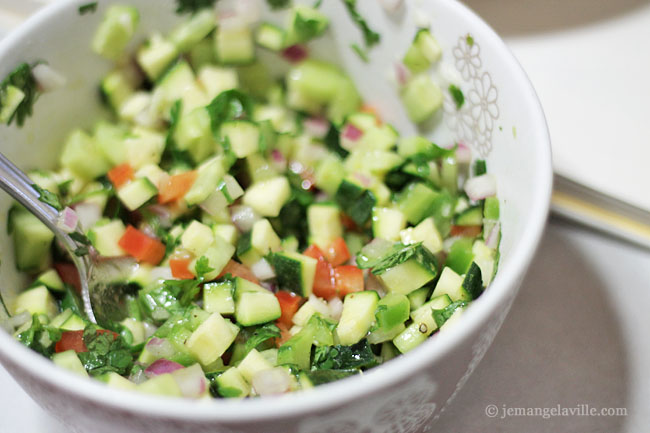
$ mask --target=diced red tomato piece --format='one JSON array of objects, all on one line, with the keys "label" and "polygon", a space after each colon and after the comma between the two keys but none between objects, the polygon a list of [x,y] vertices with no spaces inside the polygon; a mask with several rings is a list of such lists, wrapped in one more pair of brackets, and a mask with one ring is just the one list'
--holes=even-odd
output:
[{"label": "diced red tomato piece", "polygon": [[168,177],[170,178],[159,186],[158,202],[162,204],[173,202],[183,197],[190,189],[196,180],[197,172],[193,170]]},{"label": "diced red tomato piece", "polygon": [[364,290],[364,280],[363,271],[355,266],[349,265],[345,265],[334,268],[336,284],[336,288],[341,298],[350,293],[362,291]]},{"label": "diced red tomato piece", "polygon": [[295,314],[299,308],[303,300],[303,298],[293,293],[281,290],[274,294],[279,302],[281,310],[281,316],[278,320],[278,322],[282,323],[290,328],[293,324],[292,319]]},{"label": "diced red tomato piece", "polygon": [[337,294],[334,276],[334,271],[332,265],[328,263],[322,251],[315,245],[310,245],[304,252],[303,254],[318,260],[313,285],[313,293],[317,296],[328,300],[336,296]]},{"label": "diced red tomato piece", "polygon": [[349,260],[351,256],[344,240],[342,237],[339,237],[333,241],[323,252],[328,262],[335,266],[341,265]]},{"label": "diced red tomato piece", "polygon": [[134,179],[134,171],[132,167],[127,163],[123,163],[112,168],[106,175],[113,184],[116,189],[119,189],[123,185],[130,181]]},{"label": "diced red tomato piece", "polygon": [[76,331],[66,331],[61,334],[61,339],[56,343],[55,348],[55,352],[58,353],[63,352],[69,350],[74,350],[78,353],[83,352],[87,352],[88,350],[85,345],[83,338],[83,330]]},{"label": "diced red tomato piece", "polygon": [[473,237],[480,235],[482,231],[482,225],[462,226],[452,225],[450,231],[450,236]]},{"label": "diced red tomato piece", "polygon": [[150,237],[134,227],[129,225],[123,235],[118,242],[119,246],[130,255],[142,262],[148,263],[156,266],[164,257],[166,249],[164,244],[160,241]]},{"label": "diced red tomato piece", "polygon": [[81,293],[81,286],[80,277],[76,266],[70,263],[66,263],[60,262],[53,265],[59,276],[63,282],[70,285],[74,287],[78,293]]},{"label": "diced red tomato piece", "polygon": [[173,258],[169,260],[169,264],[171,269],[172,275],[174,278],[183,279],[194,279],[195,275],[190,271],[189,267],[192,260],[191,258],[182,257],[180,258]]},{"label": "diced red tomato piece", "polygon": [[221,272],[217,278],[220,278],[227,274],[230,274],[234,277],[240,277],[256,284],[259,284],[259,281],[248,267],[231,259]]}]

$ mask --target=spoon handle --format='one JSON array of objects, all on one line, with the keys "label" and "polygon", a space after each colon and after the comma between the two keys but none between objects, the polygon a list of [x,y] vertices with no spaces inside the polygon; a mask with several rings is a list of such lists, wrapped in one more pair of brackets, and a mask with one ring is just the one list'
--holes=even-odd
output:
[{"label": "spoon handle", "polygon": [[[24,172],[17,167],[0,152],[0,187],[41,221],[54,233],[56,237],[64,246],[70,254],[71,258],[80,274],[82,289],[82,299],[84,303],[84,308],[91,321],[96,322],[90,303],[87,279],[89,268],[89,263],[86,258],[77,256],[74,252],[79,245],[65,232],[58,227],[57,222],[59,212],[55,208],[40,200],[40,193],[33,187],[34,183]],[[78,226],[76,231],[81,232]]]}]

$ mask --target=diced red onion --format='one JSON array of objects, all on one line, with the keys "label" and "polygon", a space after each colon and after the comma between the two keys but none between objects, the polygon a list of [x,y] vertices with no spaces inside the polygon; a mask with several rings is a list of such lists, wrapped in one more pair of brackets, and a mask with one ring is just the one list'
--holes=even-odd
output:
[{"label": "diced red onion", "polygon": [[254,223],[261,219],[261,218],[251,207],[243,205],[233,206],[230,208],[231,212],[231,220],[236,227],[242,232],[247,232],[251,230]]},{"label": "diced red onion", "polygon": [[367,188],[371,186],[372,182],[372,179],[364,174],[356,172],[355,171],[352,176],[359,181],[362,185],[363,186]]},{"label": "diced red onion", "polygon": [[262,396],[267,395],[280,394],[288,391],[291,383],[291,379],[288,372],[283,367],[276,367],[274,368],[260,371],[252,376],[252,383],[253,387],[257,394]]},{"label": "diced red onion", "polygon": [[396,62],[394,66],[395,68],[395,77],[397,81],[400,86],[404,86],[409,80],[411,76],[411,72],[404,64],[400,62]]},{"label": "diced red onion", "polygon": [[48,65],[43,63],[40,63],[32,68],[32,74],[42,92],[49,92],[65,86],[67,81],[65,77]]},{"label": "diced red onion", "polygon": [[[499,239],[500,229],[500,224],[499,220],[494,222],[490,222],[490,227],[488,227],[488,233],[486,238],[485,243],[487,247],[493,249],[497,248]],[[487,221],[485,223],[487,228]]]},{"label": "diced red onion", "polygon": [[287,167],[287,161],[284,155],[277,149],[273,149],[271,153],[270,165],[275,169],[280,172],[284,172]]},{"label": "diced red onion", "polygon": [[276,284],[269,282],[265,281],[261,281],[259,284],[264,288],[269,291],[274,293],[277,292],[277,288]]},{"label": "diced red onion", "polygon": [[306,132],[314,137],[319,138],[324,138],[327,134],[329,130],[330,126],[328,121],[321,117],[310,117],[305,120],[303,124]]},{"label": "diced red onion", "polygon": [[72,233],[76,228],[79,220],[78,216],[74,210],[69,207],[66,207],[59,213],[56,224],[59,229],[66,233]]},{"label": "diced red onion", "polygon": [[207,381],[203,372],[199,364],[195,364],[189,367],[180,369],[173,372],[172,375],[180,389],[183,396],[190,398],[198,398],[205,394],[207,387]]},{"label": "diced red onion", "polygon": [[336,297],[334,297],[328,301],[329,310],[329,314],[331,318],[337,321],[340,319],[342,313],[343,307],[343,303],[340,298],[339,298],[335,296]]},{"label": "diced red onion", "polygon": [[379,0],[380,3],[384,10],[390,13],[393,13],[400,9],[404,2],[403,0]]},{"label": "diced red onion", "polygon": [[271,266],[266,259],[263,258],[251,266],[251,270],[256,277],[260,280],[263,281],[271,279],[276,276],[274,270]]},{"label": "diced red onion", "polygon": [[347,150],[353,150],[357,145],[359,140],[363,135],[363,131],[351,124],[346,124],[341,134],[341,138],[340,142],[341,146]]},{"label": "diced red onion", "polygon": [[285,48],[282,52],[282,57],[288,61],[292,63],[297,63],[305,59],[308,55],[308,51],[306,46],[298,44]]},{"label": "diced red onion", "polygon": [[459,141],[455,154],[456,154],[456,159],[459,164],[468,164],[471,162],[472,156],[471,148]]},{"label": "diced red onion", "polygon": [[162,374],[171,373],[177,370],[185,368],[181,364],[171,361],[167,359],[159,359],[155,361],[145,369],[145,375],[149,378],[157,376]]},{"label": "diced red onion", "polygon": [[127,379],[134,383],[139,384],[144,382],[148,379],[147,378],[143,369],[133,369],[137,372],[131,374]]},{"label": "diced red onion", "polygon": [[153,337],[145,346],[148,352],[155,357],[160,358],[168,358],[173,356],[175,352],[174,348],[168,340],[155,337]]},{"label": "diced red onion", "polygon": [[483,174],[483,175],[471,178],[465,182],[464,189],[470,199],[474,201],[477,201],[496,194],[496,181],[493,175],[489,174]]},{"label": "diced red onion", "polygon": [[164,205],[156,204],[154,205],[147,206],[147,210],[159,217],[159,223],[163,228],[167,228],[171,227],[172,223],[170,208]]},{"label": "diced red onion", "polygon": [[102,215],[102,210],[98,204],[89,202],[80,202],[74,206],[74,209],[77,214],[81,227],[86,230],[91,228],[95,223],[101,219]]}]

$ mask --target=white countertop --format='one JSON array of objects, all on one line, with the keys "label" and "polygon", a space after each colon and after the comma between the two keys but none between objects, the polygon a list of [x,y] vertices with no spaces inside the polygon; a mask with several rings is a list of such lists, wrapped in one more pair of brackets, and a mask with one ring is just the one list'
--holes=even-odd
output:
[{"label": "white countertop", "polygon": [[[531,270],[498,337],[471,378],[433,431],[474,432],[478,431],[523,432],[570,432],[645,433],[650,422],[650,370],[650,341],[645,330],[650,329],[650,252],[559,221],[552,221]],[[468,4],[486,18],[504,36],[528,72],[545,107],[554,144],[556,170],[650,209],[650,196],[645,193],[650,174],[641,172],[650,156],[650,133],[644,101],[650,94],[650,58],[646,45],[650,37],[650,3],[646,0],[502,0],[467,0]],[[66,428],[43,412],[0,367],[0,432],[41,433],[68,433]],[[502,418],[503,408],[557,408],[566,408],[587,405],[592,408],[627,408],[627,417],[557,416],[546,419],[538,416],[511,416]],[[496,405],[499,412],[493,419],[485,415],[487,405]],[[588,163],[575,165],[576,155],[589,157]],[[577,74],[585,79],[566,79]]]}]

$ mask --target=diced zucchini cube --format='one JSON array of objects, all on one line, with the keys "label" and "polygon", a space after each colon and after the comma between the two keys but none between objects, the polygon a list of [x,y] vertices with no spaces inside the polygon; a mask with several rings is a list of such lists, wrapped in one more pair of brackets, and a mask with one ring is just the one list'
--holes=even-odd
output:
[{"label": "diced zucchini cube", "polygon": [[95,140],[83,131],[79,129],[75,129],[68,137],[65,143],[60,159],[61,165],[65,168],[69,169],[75,175],[85,180],[91,180],[107,173],[110,168],[109,162],[99,148]]},{"label": "diced zucchini cube", "polygon": [[132,211],[136,210],[158,194],[158,190],[154,184],[150,182],[148,178],[139,178],[130,182],[118,189],[117,195],[126,208]]},{"label": "diced zucchini cube", "polygon": [[278,216],[282,207],[290,197],[291,191],[289,183],[286,177],[282,176],[253,184],[246,191],[243,197],[243,204],[251,207],[262,216],[270,217],[274,217]]},{"label": "diced zucchini cube", "polygon": [[356,343],[366,336],[375,320],[375,312],[379,299],[379,295],[374,291],[363,291],[361,292],[351,293],[345,296],[341,317],[336,329],[337,334],[342,345],[351,345]]},{"label": "diced zucchini cube", "polygon": [[49,269],[38,276],[34,282],[34,285],[45,285],[49,289],[53,291],[62,292],[64,291],[64,284],[57,272],[53,269]]},{"label": "diced zucchini cube", "polygon": [[111,5],[107,11],[102,21],[96,31],[92,40],[92,48],[94,52],[110,60],[117,60],[123,53],[127,45],[134,35],[139,19],[139,13],[135,7],[120,5]]},{"label": "diced zucchini cube", "polygon": [[404,88],[401,96],[409,117],[414,123],[422,123],[427,120],[442,107],[443,99],[443,95],[438,85],[437,86],[427,74],[421,74],[411,78]]},{"label": "diced zucchini cube", "polygon": [[114,372],[110,372],[98,377],[98,379],[104,382],[108,386],[112,388],[126,390],[137,390],[137,385],[119,374]]},{"label": "diced zucchini cube", "polygon": [[421,221],[416,227],[407,229],[400,231],[400,236],[402,243],[408,245],[420,242],[432,253],[437,253],[441,251],[443,247],[443,240],[435,225],[432,216]]},{"label": "diced zucchini cube", "polygon": [[273,254],[273,264],[280,288],[286,290],[296,293],[304,297],[308,297],[312,292],[317,263],[317,259],[294,252],[285,251]]},{"label": "diced zucchini cube", "polygon": [[252,63],[255,58],[255,47],[252,32],[248,26],[244,26],[232,28],[227,28],[220,26],[215,33],[215,47],[217,55],[217,59],[219,63],[229,65],[240,65]]},{"label": "diced zucchini cube", "polygon": [[187,150],[194,161],[198,163],[202,161],[215,151],[216,147],[216,142],[212,133],[210,116],[205,107],[198,107],[191,111],[184,113],[180,118],[175,128],[173,135],[174,142],[179,150]]},{"label": "diced zucchini cube", "polygon": [[432,298],[444,295],[448,295],[452,301],[469,301],[473,299],[462,286],[463,282],[463,278],[455,272],[449,267],[445,266],[436,285],[432,294]]},{"label": "diced zucchini cube", "polygon": [[204,310],[210,313],[216,312],[223,315],[229,315],[235,312],[234,292],[233,285],[230,281],[225,281],[221,282],[214,282],[206,283],[203,287],[203,306]]},{"label": "diced zucchini cube", "polygon": [[436,274],[436,269],[434,265],[422,263],[413,258],[391,268],[390,268],[380,275],[380,278],[390,292],[398,293],[406,295],[419,288],[435,278]]},{"label": "diced zucchini cube", "polygon": [[169,35],[169,39],[176,47],[179,52],[186,52],[206,37],[216,26],[216,21],[213,10],[207,8],[196,13],[188,20],[177,26]]},{"label": "diced zucchini cube", "polygon": [[173,43],[166,40],[159,33],[154,33],[145,44],[142,45],[138,51],[136,57],[137,62],[151,80],[156,81],[168,67],[178,54],[177,49]]},{"label": "diced zucchini cube", "polygon": [[254,376],[258,373],[262,371],[268,370],[274,367],[271,363],[262,356],[256,349],[252,349],[240,363],[237,367],[247,382],[251,383]]},{"label": "diced zucchini cube", "polygon": [[238,327],[222,317],[220,314],[215,312],[198,327],[191,335],[185,344],[190,353],[198,359],[201,364],[205,366],[213,363],[223,354],[234,341],[239,331]]},{"label": "diced zucchini cube", "polygon": [[284,30],[270,23],[262,23],[257,30],[255,37],[257,44],[272,51],[279,51],[283,49],[285,45],[285,34]]},{"label": "diced zucchini cube", "polygon": [[406,217],[400,210],[392,208],[380,207],[375,207],[373,210],[372,223],[374,238],[382,238],[388,240],[395,241],[400,239],[400,232],[406,225]]},{"label": "diced zucchini cube", "polygon": [[225,90],[236,89],[239,85],[239,81],[237,71],[233,68],[227,68],[210,65],[206,65],[201,68],[198,73],[198,81],[203,87],[205,89],[209,99],[213,99]]},{"label": "diced zucchini cube", "polygon": [[236,246],[239,236],[239,232],[235,225],[229,224],[215,224],[213,227],[213,232],[215,236],[220,236],[224,240],[230,244]]},{"label": "diced zucchini cube", "polygon": [[26,290],[17,296],[14,301],[14,314],[18,314],[25,311],[30,313],[31,315],[38,314],[43,314],[51,318],[57,315],[58,309],[56,302],[54,298],[45,286],[39,286]]},{"label": "diced zucchini cube", "polygon": [[56,365],[63,368],[80,375],[84,377],[88,377],[88,374],[82,363],[74,350],[69,350],[52,355],[52,362]]},{"label": "diced zucchini cube", "polygon": [[243,120],[235,120],[222,123],[220,129],[220,133],[228,142],[235,155],[239,158],[243,158],[259,151],[260,133],[259,127],[254,123]]},{"label": "diced zucchini cube", "polygon": [[0,122],[9,124],[13,117],[19,105],[21,104],[25,97],[25,93],[18,87],[11,85],[7,85],[3,92],[0,95]]},{"label": "diced zucchini cube", "polygon": [[280,248],[281,242],[280,238],[278,237],[270,223],[267,219],[262,219],[254,223],[251,234],[251,245],[256,251],[262,255],[265,255],[272,251],[276,251]]},{"label": "diced zucchini cube", "polygon": [[243,398],[249,395],[251,389],[250,385],[245,379],[237,367],[230,367],[216,378],[217,387],[217,391],[220,396],[228,398]]},{"label": "diced zucchini cube", "polygon": [[273,293],[256,284],[242,278],[236,276],[235,283],[235,317],[238,323],[244,326],[249,326],[269,322],[277,319],[281,316],[281,311],[279,301]]},{"label": "diced zucchini cube", "polygon": [[134,127],[131,134],[124,140],[128,162],[136,171],[147,164],[159,164],[165,147],[165,137],[162,133],[143,127]]},{"label": "diced zucchini cube", "polygon": [[181,397],[182,393],[180,388],[174,378],[170,373],[167,373],[156,376],[141,383],[136,387],[139,392],[150,394],[175,397]]},{"label": "diced zucchini cube", "polygon": [[[207,258],[209,267],[214,270],[205,275],[206,280],[210,280],[215,279],[221,272],[230,260],[235,252],[235,247],[225,241],[218,236],[214,236],[213,243],[200,255]],[[196,263],[200,258],[198,255],[190,264],[190,269],[194,270],[196,267]]]},{"label": "diced zucchini cube", "polygon": [[333,241],[337,238],[342,236],[343,232],[339,208],[334,204],[311,204],[307,210],[307,216],[310,238],[310,240],[321,248],[326,248]]},{"label": "diced zucchini cube", "polygon": [[211,228],[207,225],[203,224],[196,220],[193,220],[183,233],[181,237],[181,245],[186,249],[193,253],[195,256],[200,257],[214,241],[214,236]]},{"label": "diced zucchini cube", "polygon": [[189,191],[185,194],[184,198],[188,205],[193,205],[203,202],[210,194],[216,190],[217,186],[223,177],[225,173],[224,165],[222,156],[217,156],[206,161],[200,165],[197,171],[197,177]]}]

